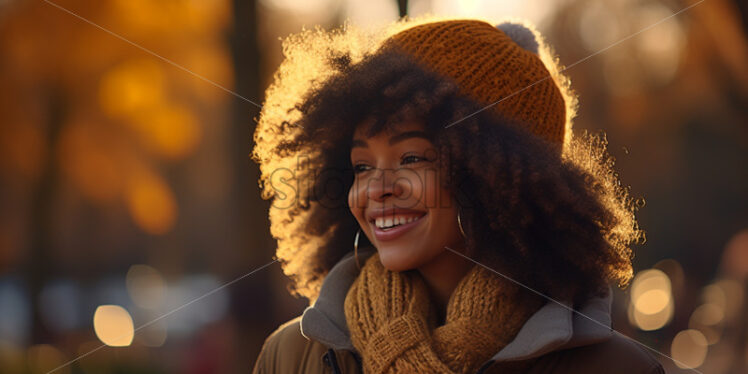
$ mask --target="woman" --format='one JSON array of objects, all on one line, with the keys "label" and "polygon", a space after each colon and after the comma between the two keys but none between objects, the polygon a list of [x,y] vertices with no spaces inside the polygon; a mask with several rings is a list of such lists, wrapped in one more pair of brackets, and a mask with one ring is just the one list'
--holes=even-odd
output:
[{"label": "woman", "polygon": [[632,277],[630,245],[643,238],[634,216],[635,205],[618,181],[603,141],[591,135],[576,136],[570,131],[576,100],[547,46],[532,27],[517,23],[491,24],[481,20],[436,19],[432,17],[397,22],[380,34],[368,35],[347,27],[338,32],[309,31],[290,37],[284,45],[286,57],[270,87],[255,136],[254,159],[261,165],[263,198],[274,198],[270,213],[271,232],[278,240],[277,257],[293,283],[293,292],[308,298],[314,303],[300,316],[279,327],[266,341],[255,367],[255,373],[342,373],[427,372],[452,373],[556,372],[661,373],[663,368],[644,348],[610,329],[611,281],[625,287]]}]

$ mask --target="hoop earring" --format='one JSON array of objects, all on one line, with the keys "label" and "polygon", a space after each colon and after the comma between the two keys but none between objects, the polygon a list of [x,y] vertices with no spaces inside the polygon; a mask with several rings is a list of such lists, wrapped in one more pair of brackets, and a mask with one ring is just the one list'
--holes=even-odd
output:
[{"label": "hoop earring", "polygon": [[466,239],[467,237],[463,228],[461,221],[460,212],[461,214],[461,209],[458,210],[457,218],[458,226],[463,237]]},{"label": "hoop earring", "polygon": [[359,260],[357,250],[358,252],[358,245],[361,229],[359,228],[355,236],[354,241],[354,254],[356,262],[357,267],[360,272],[361,268]]}]

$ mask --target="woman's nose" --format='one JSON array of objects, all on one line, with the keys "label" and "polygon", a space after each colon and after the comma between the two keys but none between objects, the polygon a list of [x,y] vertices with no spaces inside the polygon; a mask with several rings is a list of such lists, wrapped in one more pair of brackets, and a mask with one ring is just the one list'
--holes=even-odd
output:
[{"label": "woman's nose", "polygon": [[402,185],[402,178],[397,178],[396,170],[388,169],[378,169],[379,173],[375,176],[368,180],[367,191],[367,195],[368,199],[381,202],[388,198],[394,196],[396,199],[402,195],[404,188]]}]

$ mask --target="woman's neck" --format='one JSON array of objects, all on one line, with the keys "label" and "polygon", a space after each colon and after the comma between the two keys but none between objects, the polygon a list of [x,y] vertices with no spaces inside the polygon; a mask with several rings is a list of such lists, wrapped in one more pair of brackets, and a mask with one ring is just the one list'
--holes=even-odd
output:
[{"label": "woman's neck", "polygon": [[446,318],[446,310],[451,295],[460,281],[467,273],[474,264],[467,259],[449,250],[445,250],[429,262],[418,268],[419,272],[424,279],[428,287],[433,302],[437,309],[438,325],[442,325]]}]

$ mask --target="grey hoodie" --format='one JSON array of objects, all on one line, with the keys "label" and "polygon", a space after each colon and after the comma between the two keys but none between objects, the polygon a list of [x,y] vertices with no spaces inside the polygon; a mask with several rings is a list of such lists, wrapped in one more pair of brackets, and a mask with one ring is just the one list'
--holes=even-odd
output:
[{"label": "grey hoodie", "polygon": [[[612,300],[611,289],[604,298],[591,298],[577,309],[580,313],[572,312],[570,302],[565,302],[563,306],[558,303],[549,301],[527,320],[514,339],[507,345],[498,351],[484,366],[497,362],[526,360],[562,351],[625,338],[615,338],[618,334],[612,330],[610,313]],[[346,294],[359,272],[352,254],[348,254],[330,270],[323,283],[319,296],[313,305],[305,309],[300,321],[301,333],[308,339],[315,340],[335,350],[347,350],[358,354],[352,344],[347,326],[343,307]],[[633,349],[629,346],[627,351],[613,352],[613,356],[641,362],[641,370],[624,372],[658,373],[663,372],[659,363],[647,352],[638,346]],[[374,251],[359,251],[360,262],[363,263]],[[627,343],[618,341],[618,345]],[[636,345],[629,341],[628,345]]]}]

